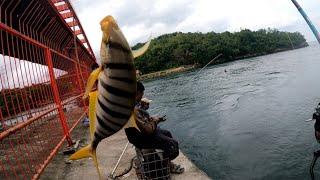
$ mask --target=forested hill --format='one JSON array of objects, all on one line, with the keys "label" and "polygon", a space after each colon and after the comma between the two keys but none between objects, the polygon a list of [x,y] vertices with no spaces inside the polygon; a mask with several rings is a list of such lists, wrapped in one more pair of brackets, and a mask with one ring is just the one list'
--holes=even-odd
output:
[{"label": "forested hill", "polygon": [[[298,32],[290,33],[292,32],[284,32],[274,29],[263,29],[256,31],[246,29],[233,33],[228,32],[218,33],[213,32],[205,33],[183,33],[179,32],[160,36],[157,38],[152,40],[150,47],[146,54],[135,60],[136,69],[139,69],[143,74],[167,69],[177,67],[183,65],[188,65],[195,64],[204,65],[220,53],[224,55],[220,58],[219,63],[223,62],[232,61],[238,59],[267,54],[292,49],[292,47],[297,48],[303,47],[308,45],[303,35]],[[132,48],[135,49],[141,46],[140,42]]]}]

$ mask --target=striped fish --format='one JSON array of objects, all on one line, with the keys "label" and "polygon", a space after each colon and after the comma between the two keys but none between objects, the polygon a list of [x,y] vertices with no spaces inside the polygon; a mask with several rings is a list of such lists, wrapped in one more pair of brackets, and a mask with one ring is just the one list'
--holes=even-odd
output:
[{"label": "striped fish", "polygon": [[124,127],[128,122],[130,118],[133,118],[133,114],[136,92],[136,71],[133,62],[134,58],[143,54],[148,48],[150,41],[138,50],[132,51],[126,39],[112,16],[106,16],[100,23],[102,32],[103,32],[100,52],[101,60],[101,66],[91,74],[88,80],[87,87],[84,97],[85,99],[88,95],[97,78],[98,80],[98,92],[95,94],[93,100],[89,103],[96,102],[94,105],[89,107],[89,117],[91,122],[94,115],[95,117],[95,123],[90,123],[90,130],[95,126],[95,132],[91,132],[91,144],[81,149],[71,156],[69,159],[74,160],[88,157],[92,157],[98,172],[101,180],[101,176],[96,155],[96,149],[100,141],[114,134]]}]

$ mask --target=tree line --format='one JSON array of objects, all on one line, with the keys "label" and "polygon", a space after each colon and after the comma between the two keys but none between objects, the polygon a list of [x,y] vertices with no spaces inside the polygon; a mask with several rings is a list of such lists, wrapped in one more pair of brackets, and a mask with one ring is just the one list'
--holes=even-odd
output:
[{"label": "tree line", "polygon": [[[205,33],[198,32],[192,33],[191,32],[187,33],[177,32],[160,36],[152,40],[150,47],[146,54],[135,60],[135,67],[140,70],[143,74],[167,69],[185,65],[193,65],[195,64],[201,66],[206,64],[217,55],[221,53],[223,54],[217,63],[227,62],[239,59],[267,54],[286,50],[308,46],[306,40],[302,34],[298,32],[286,32],[268,28],[254,31],[247,29],[232,33],[227,31],[222,33],[209,32]],[[142,43],[138,43],[131,49],[136,49],[142,46]]]}]

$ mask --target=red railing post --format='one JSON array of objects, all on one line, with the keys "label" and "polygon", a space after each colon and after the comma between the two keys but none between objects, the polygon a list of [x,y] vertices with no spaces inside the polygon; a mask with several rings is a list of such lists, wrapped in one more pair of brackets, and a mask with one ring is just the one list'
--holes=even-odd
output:
[{"label": "red railing post", "polygon": [[65,114],[64,114],[58,89],[55,78],[52,61],[51,53],[49,48],[45,48],[45,58],[47,62],[50,79],[52,90],[53,90],[54,100],[57,106],[60,120],[63,130],[64,133],[66,137],[66,139],[70,147],[73,144],[68,128],[66,121]]},{"label": "red railing post", "polygon": [[[80,94],[84,92],[85,91],[85,87],[84,87],[85,85],[83,83],[83,77],[82,79],[80,74],[82,73],[81,68],[79,65],[79,62],[74,63],[77,65],[75,65],[76,67],[76,71],[77,81],[79,85],[80,89]],[[85,102],[81,97],[81,102],[83,106],[84,110],[86,110],[85,103]]]}]

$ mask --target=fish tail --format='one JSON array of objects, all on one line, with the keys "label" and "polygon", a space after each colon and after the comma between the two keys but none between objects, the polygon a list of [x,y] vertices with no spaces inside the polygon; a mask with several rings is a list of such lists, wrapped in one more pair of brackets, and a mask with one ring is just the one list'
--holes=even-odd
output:
[{"label": "fish tail", "polygon": [[95,150],[93,151],[92,152],[92,156],[94,164],[96,168],[97,172],[99,176],[99,179],[102,180],[103,179],[101,174],[100,171],[98,162],[96,154],[96,150]]},{"label": "fish tail", "polygon": [[91,157],[93,158],[93,161],[99,176],[99,179],[103,179],[102,178],[99,167],[98,160],[96,154],[96,149],[93,149],[91,145],[87,145],[76,152],[69,157],[70,160],[75,160]]},{"label": "fish tail", "polygon": [[91,145],[87,145],[76,152],[69,157],[70,160],[76,160],[84,158],[92,157],[92,153],[93,151]]}]

